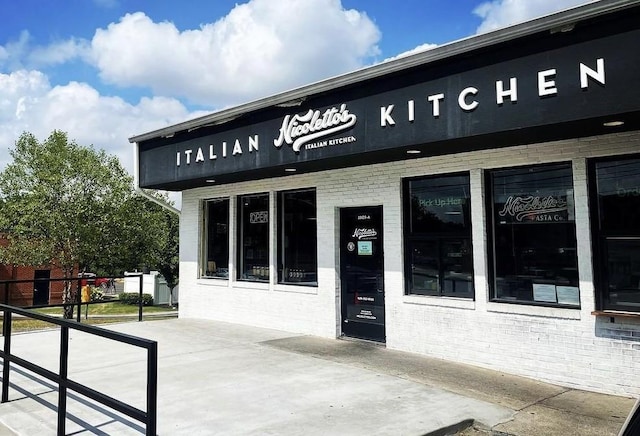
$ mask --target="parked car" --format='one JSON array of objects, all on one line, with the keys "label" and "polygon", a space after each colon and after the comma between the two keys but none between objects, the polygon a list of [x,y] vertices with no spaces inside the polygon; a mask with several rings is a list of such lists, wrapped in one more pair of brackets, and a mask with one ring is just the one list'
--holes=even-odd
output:
[{"label": "parked car", "polygon": [[90,273],[84,272],[86,273],[79,273],[78,276],[81,280],[81,286],[90,285],[95,287],[99,287],[104,290],[106,290],[114,287],[114,282],[112,278],[100,277],[96,277],[95,273]]}]

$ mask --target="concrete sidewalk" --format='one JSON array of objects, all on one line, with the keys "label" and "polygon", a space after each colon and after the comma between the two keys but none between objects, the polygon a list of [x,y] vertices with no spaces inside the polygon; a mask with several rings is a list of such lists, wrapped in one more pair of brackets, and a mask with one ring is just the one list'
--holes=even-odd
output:
[{"label": "concrete sidewalk", "polygon": [[[459,433],[470,435],[616,435],[635,401],[631,399],[573,390],[465,365],[390,350],[378,345],[356,341],[324,339],[271,330],[200,320],[171,319],[159,321],[111,325],[110,329],[155,340],[159,342],[158,434],[163,435],[334,435],[414,435]],[[145,353],[141,350],[77,332],[71,332],[69,378],[145,410]],[[12,365],[10,403],[0,404],[0,435],[54,435],[56,430],[57,387]],[[70,392],[68,404],[67,434],[137,435],[145,433],[142,425]],[[58,363],[59,331],[45,331],[14,335],[13,353],[56,372]]]}]

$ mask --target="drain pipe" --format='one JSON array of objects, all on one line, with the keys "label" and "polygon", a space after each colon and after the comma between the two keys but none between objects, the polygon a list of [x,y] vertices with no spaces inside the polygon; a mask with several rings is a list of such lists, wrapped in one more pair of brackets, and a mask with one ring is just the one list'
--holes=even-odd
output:
[{"label": "drain pipe", "polygon": [[135,142],[134,165],[134,187],[135,193],[155,203],[169,211],[179,216],[181,215],[181,211],[169,204],[153,196],[148,193],[143,189],[139,187],[139,146],[138,142]]}]

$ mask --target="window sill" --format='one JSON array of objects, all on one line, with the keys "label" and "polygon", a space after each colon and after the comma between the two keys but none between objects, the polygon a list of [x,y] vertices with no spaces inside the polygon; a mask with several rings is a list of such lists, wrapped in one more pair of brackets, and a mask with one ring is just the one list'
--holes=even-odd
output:
[{"label": "window sill", "polygon": [[274,291],[281,292],[294,293],[305,294],[318,295],[318,287],[316,286],[286,285],[288,284],[278,284],[274,286]]},{"label": "window sill", "polygon": [[229,280],[225,278],[216,278],[206,277],[202,277],[197,279],[197,284],[200,285],[216,287],[222,287],[227,288],[229,285]]},{"label": "window sill", "polygon": [[441,307],[462,309],[471,310],[475,310],[475,300],[468,298],[451,297],[439,296],[417,295],[403,295],[403,303],[410,304]]},{"label": "window sill", "polygon": [[234,289],[241,289],[262,290],[269,290],[269,282],[247,281],[236,281],[230,286]]},{"label": "window sill", "polygon": [[619,318],[629,318],[640,319],[640,313],[636,312],[619,311],[611,310],[597,310],[590,313],[597,317],[608,317],[612,319]]},{"label": "window sill", "polygon": [[487,302],[487,311],[497,313],[508,314],[527,315],[531,316],[551,318],[570,319],[577,320],[581,319],[581,312],[579,308],[564,308],[543,306],[496,302]]}]

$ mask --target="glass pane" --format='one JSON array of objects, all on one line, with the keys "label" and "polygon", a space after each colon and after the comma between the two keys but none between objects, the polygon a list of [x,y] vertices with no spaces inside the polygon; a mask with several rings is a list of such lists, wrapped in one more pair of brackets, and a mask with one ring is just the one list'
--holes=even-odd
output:
[{"label": "glass pane", "polygon": [[409,201],[405,206],[406,220],[408,227],[405,240],[408,261],[410,261],[411,275],[409,293],[419,294],[456,296],[473,298],[473,275],[471,241],[470,190],[469,176],[465,174],[428,177],[405,181],[405,193]]},{"label": "glass pane", "polygon": [[441,260],[443,275],[443,294],[451,296],[470,297],[473,292],[473,259],[470,240],[451,240],[442,242],[442,255]]},{"label": "glass pane", "polygon": [[267,193],[261,195],[245,196],[239,197],[239,207],[240,223],[239,230],[240,234],[239,241],[239,260],[238,279],[244,280],[263,281],[268,281],[269,277],[269,198]]},{"label": "glass pane", "polygon": [[418,233],[450,232],[470,234],[470,209],[469,176],[445,176],[409,181],[410,207],[410,232],[414,235]]},{"label": "glass pane", "polygon": [[411,260],[412,287],[411,292],[416,294],[431,295],[438,295],[440,290],[439,281],[439,250],[437,241],[416,241],[412,243]]},{"label": "glass pane", "polygon": [[495,297],[499,299],[550,304],[579,305],[578,279],[571,167],[567,164],[524,168],[496,171],[492,173],[494,239]]},{"label": "glass pane", "polygon": [[280,193],[279,200],[281,218],[280,223],[280,252],[279,283],[285,283],[306,284],[313,285],[317,284],[317,243],[316,220],[316,195],[315,190],[304,190],[306,191],[286,192]]},{"label": "glass pane", "polygon": [[599,228],[608,236],[640,236],[640,159],[629,159],[624,161],[600,162],[596,164],[597,185],[600,221]]},{"label": "glass pane", "polygon": [[629,240],[608,240],[606,244],[607,255],[608,285],[609,294],[608,299],[610,304],[617,305],[631,306],[640,308],[640,239],[633,239]]},{"label": "glass pane", "polygon": [[203,267],[205,277],[217,277],[228,278],[229,264],[229,238],[228,231],[229,209],[229,199],[218,199],[206,201],[206,217],[205,222],[206,248],[205,261]]}]

